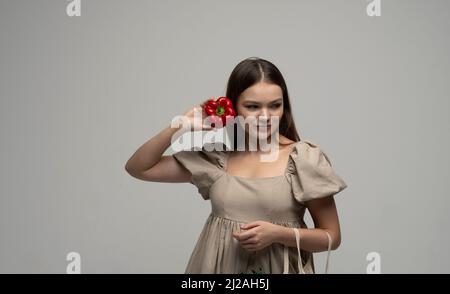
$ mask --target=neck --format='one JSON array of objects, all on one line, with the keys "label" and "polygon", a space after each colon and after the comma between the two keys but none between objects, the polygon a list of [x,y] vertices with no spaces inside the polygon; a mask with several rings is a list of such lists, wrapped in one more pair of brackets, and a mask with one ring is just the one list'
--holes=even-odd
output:
[{"label": "neck", "polygon": [[277,133],[275,137],[271,136],[270,135],[267,139],[267,143],[265,139],[262,143],[257,137],[256,140],[251,141],[249,138],[248,134],[246,134],[245,145],[245,152],[259,154],[263,154],[270,153],[272,152],[274,148],[279,149],[279,134]]}]

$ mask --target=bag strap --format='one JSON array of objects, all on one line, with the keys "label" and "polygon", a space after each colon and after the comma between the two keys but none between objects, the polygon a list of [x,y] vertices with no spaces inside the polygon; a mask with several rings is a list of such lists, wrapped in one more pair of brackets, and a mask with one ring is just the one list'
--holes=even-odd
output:
[{"label": "bag strap", "polygon": [[[298,273],[301,274],[305,274],[305,272],[302,263],[300,248],[300,233],[299,229],[295,228],[293,228],[295,234],[298,256],[298,260],[297,258],[298,264]],[[284,267],[283,274],[288,274],[289,272],[289,251],[288,246],[284,245]]]},{"label": "bag strap", "polygon": [[283,274],[288,274],[289,268],[289,263],[288,246],[286,245],[284,245],[283,251],[284,259],[283,257],[284,261],[284,267]]},{"label": "bag strap", "polygon": [[328,274],[329,264],[329,260],[331,251],[331,247],[332,241],[330,234],[325,230],[323,231],[326,233],[328,240],[328,251],[326,260],[325,273],[326,274]]},{"label": "bag strap", "polygon": [[296,241],[297,245],[298,259],[298,272],[304,274],[305,274],[304,268],[303,268],[301,256],[300,243],[300,230],[296,228],[293,228],[295,233]]},{"label": "bag strap", "polygon": [[[298,257],[298,273],[301,274],[305,274],[304,267],[303,269],[302,262],[300,248],[300,230],[296,228],[293,228],[295,234],[297,247]],[[328,242],[327,255],[325,269],[325,274],[328,274],[329,268],[329,263],[330,255],[331,251],[332,239],[329,233],[325,230],[324,231],[327,236]],[[288,274],[289,272],[289,250],[288,246],[284,245],[283,251],[284,259],[284,267],[283,274]]]}]

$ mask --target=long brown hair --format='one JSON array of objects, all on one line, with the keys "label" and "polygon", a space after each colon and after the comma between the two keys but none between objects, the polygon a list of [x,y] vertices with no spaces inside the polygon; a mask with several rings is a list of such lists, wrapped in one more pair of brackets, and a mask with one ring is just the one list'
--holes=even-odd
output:
[{"label": "long brown hair", "polygon": [[[230,75],[227,85],[226,95],[232,102],[236,110],[237,99],[246,89],[259,82],[264,82],[277,85],[282,89],[283,97],[283,114],[280,120],[279,133],[289,139],[296,142],[300,141],[300,137],[297,131],[293,118],[289,96],[285,81],[279,69],[272,63],[266,60],[256,57],[250,57],[238,63]],[[236,148],[236,140],[233,141]]]}]

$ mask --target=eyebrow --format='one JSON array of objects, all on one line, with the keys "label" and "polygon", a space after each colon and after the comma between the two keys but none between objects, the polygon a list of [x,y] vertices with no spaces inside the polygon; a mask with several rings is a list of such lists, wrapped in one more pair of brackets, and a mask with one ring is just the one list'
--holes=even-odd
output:
[{"label": "eyebrow", "polygon": [[[260,104],[260,102],[258,101],[249,100],[245,100],[244,103],[253,103]],[[277,99],[270,102],[270,103],[274,103],[279,101],[283,99],[284,98],[277,98]]]}]

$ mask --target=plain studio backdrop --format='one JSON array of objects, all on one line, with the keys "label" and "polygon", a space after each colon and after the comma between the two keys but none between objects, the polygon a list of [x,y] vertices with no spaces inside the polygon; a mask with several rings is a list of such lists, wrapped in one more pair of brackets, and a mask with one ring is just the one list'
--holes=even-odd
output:
[{"label": "plain studio backdrop", "polygon": [[[203,200],[194,185],[144,182],[131,177],[124,169],[127,160],[139,146],[170,124],[172,118],[210,97],[224,95],[227,79],[237,62],[253,55],[267,59],[279,67],[287,82],[295,120],[301,137],[317,143],[329,156],[336,171],[349,185],[335,197],[342,228],[342,244],[331,256],[330,273],[366,273],[372,251],[380,255],[381,273],[448,273],[450,266],[448,229],[450,225],[449,202],[450,149],[449,130],[450,61],[450,1],[381,0],[381,16],[368,16],[366,8],[370,1],[362,0],[340,1],[197,1],[81,1],[81,16],[66,15],[67,1],[0,1],[0,133],[1,137],[0,216],[0,273],[66,273],[69,252],[80,253],[82,273],[183,273],[210,209],[210,202]],[[326,253],[316,253],[315,258],[317,273],[324,271]],[[312,226],[309,214],[305,221]]]}]

